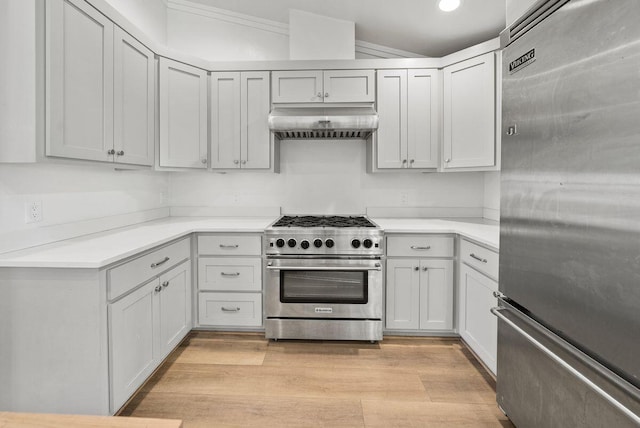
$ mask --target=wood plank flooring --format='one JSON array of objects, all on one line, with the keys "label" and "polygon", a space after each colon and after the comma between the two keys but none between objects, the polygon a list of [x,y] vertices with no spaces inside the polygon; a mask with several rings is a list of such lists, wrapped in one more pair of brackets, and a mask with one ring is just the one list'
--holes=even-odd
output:
[{"label": "wood plank flooring", "polygon": [[121,412],[121,416],[181,419],[186,427],[514,427],[495,405],[495,382],[459,340],[452,338],[416,338],[386,337],[381,343],[301,341],[267,342],[262,334],[246,333],[193,332],[169,357],[164,364]]}]

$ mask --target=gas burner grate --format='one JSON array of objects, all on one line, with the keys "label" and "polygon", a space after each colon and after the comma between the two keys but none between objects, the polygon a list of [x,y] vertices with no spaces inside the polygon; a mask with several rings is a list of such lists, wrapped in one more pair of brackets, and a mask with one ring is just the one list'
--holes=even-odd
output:
[{"label": "gas burner grate", "polygon": [[319,227],[333,227],[337,228],[356,227],[377,227],[364,216],[284,216],[274,223],[272,227],[300,227],[304,228]]}]

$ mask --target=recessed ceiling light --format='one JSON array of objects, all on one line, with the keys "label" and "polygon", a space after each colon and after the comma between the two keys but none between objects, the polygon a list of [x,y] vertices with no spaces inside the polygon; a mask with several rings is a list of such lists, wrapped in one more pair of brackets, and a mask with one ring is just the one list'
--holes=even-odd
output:
[{"label": "recessed ceiling light", "polygon": [[446,12],[450,12],[456,9],[460,6],[461,2],[461,0],[440,0],[439,3],[439,7],[442,11]]}]

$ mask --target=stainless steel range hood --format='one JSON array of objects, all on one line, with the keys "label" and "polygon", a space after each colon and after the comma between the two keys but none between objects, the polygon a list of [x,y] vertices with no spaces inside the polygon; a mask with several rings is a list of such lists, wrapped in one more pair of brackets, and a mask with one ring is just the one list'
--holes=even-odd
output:
[{"label": "stainless steel range hood", "polygon": [[378,128],[378,115],[372,105],[356,107],[329,107],[325,106],[319,107],[301,107],[279,106],[273,109],[269,117],[269,128],[279,139],[365,139]]}]

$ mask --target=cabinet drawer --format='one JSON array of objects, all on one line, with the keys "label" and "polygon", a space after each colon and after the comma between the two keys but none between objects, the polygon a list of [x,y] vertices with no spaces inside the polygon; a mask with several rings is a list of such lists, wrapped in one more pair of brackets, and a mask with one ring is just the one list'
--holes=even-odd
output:
[{"label": "cabinet drawer", "polygon": [[190,257],[190,238],[186,238],[173,244],[160,248],[140,257],[121,265],[108,270],[107,274],[108,288],[107,286],[108,299],[112,300],[123,294],[149,279],[154,277]]},{"label": "cabinet drawer", "polygon": [[199,255],[261,255],[261,235],[237,234],[235,235],[206,235],[198,236],[198,249]]},{"label": "cabinet drawer", "polygon": [[201,257],[198,261],[198,284],[200,290],[229,291],[261,291],[262,287],[262,273],[261,258],[231,258]]},{"label": "cabinet drawer", "polygon": [[203,326],[252,326],[257,327],[262,326],[262,297],[261,293],[228,293],[204,292],[199,294],[199,323]]},{"label": "cabinet drawer", "polygon": [[409,236],[389,236],[387,239],[387,256],[391,257],[395,256],[418,257],[453,257],[454,251],[453,237],[422,235],[411,235]]},{"label": "cabinet drawer", "polygon": [[494,279],[498,279],[499,261],[499,254],[486,248],[462,239],[461,241],[460,254],[461,260],[466,264],[473,267],[488,276]]}]

